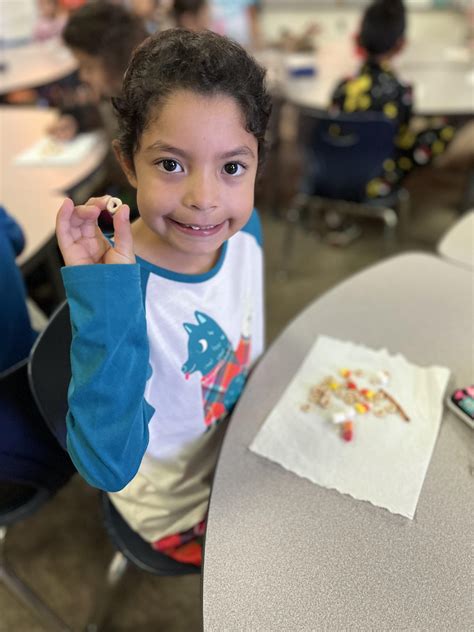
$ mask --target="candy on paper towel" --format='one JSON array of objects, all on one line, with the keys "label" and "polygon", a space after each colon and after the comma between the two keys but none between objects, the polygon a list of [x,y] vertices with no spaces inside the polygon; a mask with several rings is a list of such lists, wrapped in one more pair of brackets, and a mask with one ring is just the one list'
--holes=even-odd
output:
[{"label": "candy on paper towel", "polygon": [[336,424],[341,424],[348,421],[352,420],[355,416],[355,412],[352,408],[348,408],[348,409],[337,411],[332,414],[332,422]]},{"label": "candy on paper towel", "polygon": [[351,441],[353,438],[353,425],[352,421],[348,421],[343,424],[342,429],[342,438],[347,442]]}]

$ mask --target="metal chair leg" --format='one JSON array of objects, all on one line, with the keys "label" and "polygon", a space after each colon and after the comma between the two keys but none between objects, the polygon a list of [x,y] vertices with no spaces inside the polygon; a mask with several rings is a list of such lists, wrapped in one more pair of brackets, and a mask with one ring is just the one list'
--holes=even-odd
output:
[{"label": "metal chair leg", "polygon": [[409,192],[405,189],[400,189],[398,196],[398,209],[399,225],[400,237],[403,241],[408,235],[408,231],[410,215],[410,196]]},{"label": "metal chair leg", "polygon": [[281,273],[288,275],[290,268],[290,264],[293,252],[294,242],[294,236],[296,225],[299,223],[302,210],[305,208],[308,202],[308,196],[302,193],[298,193],[286,213],[285,219],[286,221],[286,229],[283,242],[282,251],[282,263],[280,267]]},{"label": "metal chair leg", "polygon": [[393,209],[385,208],[382,212],[381,216],[383,220],[384,224],[384,242],[385,248],[387,253],[390,254],[394,251],[397,241],[398,218],[396,213]]},{"label": "metal chair leg", "polygon": [[5,544],[7,528],[3,526],[0,529],[0,579],[15,596],[41,619],[45,626],[45,629],[51,632],[71,632],[71,630],[40,598],[32,589],[23,582],[9,566],[6,559],[5,550]]},{"label": "metal chair leg", "polygon": [[120,582],[128,566],[128,560],[122,553],[116,552],[107,570],[106,579],[94,606],[89,621],[84,628],[84,632],[100,632],[107,617],[116,589]]}]

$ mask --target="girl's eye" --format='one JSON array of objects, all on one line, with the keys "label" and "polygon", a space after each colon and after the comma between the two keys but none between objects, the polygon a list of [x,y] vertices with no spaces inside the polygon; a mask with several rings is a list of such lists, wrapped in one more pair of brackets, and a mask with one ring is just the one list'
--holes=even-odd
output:
[{"label": "girl's eye", "polygon": [[225,173],[232,176],[241,175],[245,169],[245,168],[242,164],[235,162],[231,162],[224,165],[224,169]]},{"label": "girl's eye", "polygon": [[156,163],[156,164],[165,171],[171,173],[181,172],[184,170],[183,169],[180,164],[176,161],[172,159],[163,159]]}]

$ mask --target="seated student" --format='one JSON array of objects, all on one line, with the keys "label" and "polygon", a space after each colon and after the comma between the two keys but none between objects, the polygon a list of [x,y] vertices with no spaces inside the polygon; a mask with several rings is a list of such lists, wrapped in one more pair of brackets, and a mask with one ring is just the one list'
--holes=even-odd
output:
[{"label": "seated student", "polygon": [[381,112],[396,122],[397,132],[395,143],[395,154],[386,157],[381,175],[367,183],[367,197],[373,198],[386,196],[399,185],[402,179],[415,167],[429,164],[443,152],[454,135],[454,128],[438,120],[424,121],[416,131],[412,118],[413,100],[413,89],[399,80],[390,65],[390,60],[403,48],[405,41],[406,18],[403,0],[376,0],[365,9],[357,41],[358,45],[366,58],[356,76],[342,81],[333,93],[330,109],[331,113],[340,112],[348,113],[359,112]]},{"label": "seated student", "polygon": [[64,27],[67,20],[67,15],[61,6],[59,0],[37,0],[37,4],[39,15],[33,31],[33,40],[42,41],[60,35]]},{"label": "seated student", "polygon": [[209,6],[207,0],[174,0],[171,12],[175,26],[187,29],[193,31],[200,31],[210,28],[211,20]]},{"label": "seated student", "polygon": [[[103,1],[87,4],[72,13],[63,32],[63,40],[78,62],[81,81],[89,88],[98,107],[78,105],[63,109],[62,117],[48,130],[52,135],[65,140],[72,138],[79,132],[101,127],[105,130],[110,143],[110,150],[106,160],[106,172],[105,179],[99,186],[101,191],[120,197],[135,207],[134,194],[125,179],[112,150],[111,143],[117,132],[115,116],[109,99],[120,92],[124,73],[133,50],[148,36],[141,20],[122,6]],[[109,216],[105,213],[101,218],[106,226]]]},{"label": "seated student", "polygon": [[125,5],[128,9],[142,21],[148,34],[153,34],[162,28],[162,23],[165,9],[163,0],[126,0]]},{"label": "seated student", "polygon": [[62,271],[71,313],[73,336],[71,351],[72,378],[69,390],[67,424],[67,448],[76,466],[88,482],[111,493],[111,500],[133,529],[155,548],[178,560],[200,565],[203,524],[206,515],[212,476],[227,420],[244,387],[248,373],[263,351],[263,267],[260,220],[253,206],[256,174],[262,161],[271,102],[265,86],[265,72],[239,44],[209,31],[193,32],[183,29],[167,29],[147,39],[136,51],[126,73],[121,94],[114,101],[121,130],[115,148],[131,184],[136,187],[140,218],[130,226],[126,204],[114,214],[114,242],[107,241],[97,227],[97,217],[109,199],[100,196],[76,207],[66,199],[58,212],[57,237],[66,266]]},{"label": "seated student", "polygon": [[261,47],[262,41],[262,37],[259,19],[259,13],[260,3],[256,0],[210,0],[210,4],[212,19],[212,29],[216,32],[227,36],[237,41],[242,45],[251,49],[257,49]]},{"label": "seated student", "polygon": [[[39,417],[39,414],[33,416],[25,411],[19,414],[18,409],[28,408],[29,400],[24,401],[15,390],[11,391],[11,381],[7,389],[3,380],[0,398],[0,493],[4,500],[12,493],[12,499],[18,500],[18,494],[32,487],[44,487],[55,491],[65,483],[75,470],[68,456]],[[31,324],[27,305],[27,298],[23,278],[15,260],[24,248],[25,240],[21,228],[9,214],[0,205],[0,295],[1,299],[0,320],[1,341],[0,346],[0,372],[2,380],[7,379],[4,374],[9,374],[9,369],[27,358],[38,333]]]},{"label": "seated student", "polygon": [[20,271],[16,263],[16,257],[23,251],[25,240],[21,228],[11,216],[0,205],[0,295],[2,299],[0,314],[0,328],[2,339],[0,346],[0,373],[27,357],[37,334],[32,327],[28,313],[26,292],[24,282]]}]

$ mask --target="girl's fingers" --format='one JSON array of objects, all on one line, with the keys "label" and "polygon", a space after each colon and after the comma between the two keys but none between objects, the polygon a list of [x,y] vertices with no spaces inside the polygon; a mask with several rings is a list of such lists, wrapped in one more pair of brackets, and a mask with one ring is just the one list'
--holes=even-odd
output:
[{"label": "girl's fingers", "polygon": [[128,205],[123,204],[113,216],[114,232],[114,253],[119,256],[119,259],[114,262],[118,263],[135,263],[135,258],[132,233],[129,218],[130,214],[130,210]]},{"label": "girl's fingers", "polygon": [[135,263],[134,247],[129,218],[130,210],[127,205],[122,205],[115,214],[113,218],[114,226],[114,244],[113,248],[97,226],[97,219],[109,200],[111,196],[103,196],[99,198],[90,198],[86,204],[75,206],[71,199],[65,199],[58,212],[56,223],[56,229],[59,246],[63,255],[66,265],[77,265],[89,263]]},{"label": "girl's fingers", "polygon": [[113,196],[109,195],[103,195],[105,196],[96,197],[88,198],[90,199],[86,202],[85,206],[90,206],[90,205],[98,207],[101,211],[106,209],[107,204],[111,198]]},{"label": "girl's fingers", "polygon": [[56,219],[56,232],[60,247],[67,245],[72,242],[71,225],[71,218],[74,212],[74,204],[72,200],[67,197],[60,206]]},{"label": "girl's fingers", "polygon": [[77,226],[81,225],[85,222],[89,222],[95,225],[96,222],[101,212],[100,206],[96,205],[91,205],[88,204],[84,205],[79,205],[75,207],[75,212],[71,219],[73,225]]}]

